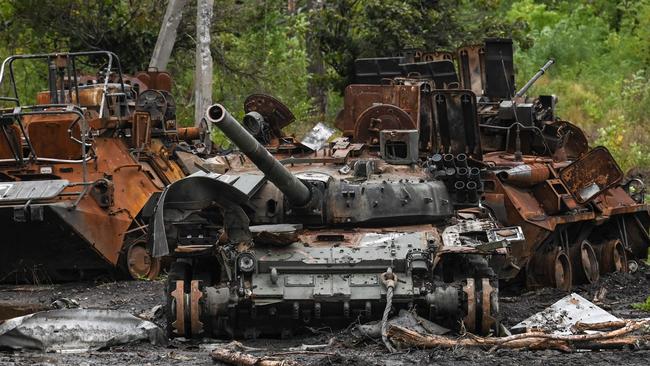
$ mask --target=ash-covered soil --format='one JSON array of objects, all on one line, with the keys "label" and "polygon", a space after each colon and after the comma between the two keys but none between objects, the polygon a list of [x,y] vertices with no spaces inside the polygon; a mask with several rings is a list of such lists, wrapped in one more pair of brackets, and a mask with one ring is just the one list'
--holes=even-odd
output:
[{"label": "ash-covered soil", "polygon": [[[358,340],[345,331],[332,331],[320,329],[311,335],[286,340],[266,339],[242,341],[245,346],[261,349],[260,355],[285,352],[291,347],[296,347],[306,344],[326,344],[333,338],[330,346],[323,348],[312,354],[292,354],[284,357],[299,361],[306,365],[421,365],[553,365],[560,364],[583,365],[647,365],[650,358],[650,350],[627,349],[614,351],[563,353],[556,351],[527,351],[497,350],[492,352],[476,349],[458,349],[409,350],[394,354],[388,354],[379,342]],[[163,304],[163,281],[142,281],[135,282],[84,283],[35,286],[0,286],[0,315],[18,311],[30,311],[46,308],[57,299],[65,298],[77,301],[81,307],[123,310],[141,316],[148,313],[154,306]],[[44,354],[21,352],[0,352],[0,365],[215,365],[208,355],[210,350],[229,341],[205,339],[201,341],[172,340],[168,347],[158,347],[143,343],[113,347],[108,350],[77,354]],[[634,274],[621,273],[604,276],[598,283],[576,287],[572,290],[621,318],[634,318],[650,316],[633,308],[632,304],[642,302],[650,292],[650,267],[643,266]],[[511,296],[504,291],[500,307],[504,324],[509,327],[552,304],[568,293],[552,289],[544,289]],[[165,319],[156,319],[160,324]]]}]

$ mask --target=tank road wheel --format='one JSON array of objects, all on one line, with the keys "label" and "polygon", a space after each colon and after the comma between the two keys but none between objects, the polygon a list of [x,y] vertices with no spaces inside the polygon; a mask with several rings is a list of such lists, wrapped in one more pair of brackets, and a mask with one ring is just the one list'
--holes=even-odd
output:
[{"label": "tank road wheel", "polygon": [[600,274],[603,274],[613,272],[627,272],[627,255],[624,247],[622,243],[619,239],[613,239],[594,246],[600,269]]},{"label": "tank road wheel", "polygon": [[599,264],[595,251],[591,244],[586,240],[585,240],[571,248],[571,252],[572,266],[575,271],[574,276],[574,284],[589,283],[595,283],[599,278],[600,273]]},{"label": "tank road wheel", "polygon": [[554,287],[560,289],[564,291],[569,291],[571,288],[573,280],[572,281],[573,273],[571,263],[568,256],[563,252],[558,252],[554,259],[552,264],[553,274]]},{"label": "tank road wheel", "polygon": [[202,281],[192,278],[192,266],[184,262],[173,262],[169,272],[166,284],[166,288],[167,304],[166,308],[167,324],[167,333],[170,338],[176,337],[195,338],[203,335],[206,331],[202,317],[202,308],[204,301]]},{"label": "tank road wheel", "polygon": [[532,287],[537,287],[542,286],[553,287],[565,291],[570,291],[573,281],[573,269],[568,255],[560,247],[555,247],[547,251],[538,251],[531,259],[528,264],[527,273],[527,286]]},{"label": "tank road wheel", "polygon": [[465,314],[466,314],[463,320],[464,325],[466,330],[470,332],[474,332],[476,328],[476,310],[477,304],[475,283],[473,278],[468,278],[464,287],[462,288],[466,295],[467,303]]},{"label": "tank road wheel", "polygon": [[466,296],[465,316],[463,319],[465,330],[474,333],[479,333],[484,335],[491,334],[498,334],[498,286],[491,283],[489,278],[481,278],[477,279],[471,278],[467,278],[466,282],[462,289]]},{"label": "tank road wheel", "polygon": [[146,279],[153,280],[160,274],[161,264],[160,258],[156,258],[152,256],[146,247],[146,243],[142,241],[138,241],[129,246],[126,256],[126,266],[130,276],[133,279]]},{"label": "tank road wheel", "polygon": [[185,291],[186,283],[189,283],[191,272],[191,268],[188,263],[180,262],[173,262],[170,267],[165,287],[166,303],[166,327],[167,333],[170,338],[177,337],[184,337],[189,334],[188,329],[189,324],[186,320],[186,315],[185,304],[187,303]]},{"label": "tank road wheel", "polygon": [[486,335],[491,333],[497,335],[498,333],[498,317],[497,319],[498,311],[498,286],[490,284],[490,279],[486,278],[482,278],[481,281],[482,284],[481,289],[481,301],[480,305],[481,309],[481,333]]}]

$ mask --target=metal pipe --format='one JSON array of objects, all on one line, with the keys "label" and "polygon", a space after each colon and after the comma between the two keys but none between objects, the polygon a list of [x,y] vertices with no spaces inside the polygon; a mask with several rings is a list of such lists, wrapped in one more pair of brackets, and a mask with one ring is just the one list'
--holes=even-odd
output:
[{"label": "metal pipe", "polygon": [[469,173],[469,169],[466,167],[458,167],[456,170],[456,176],[459,180],[460,179],[467,177]]},{"label": "metal pipe", "polygon": [[443,163],[445,167],[450,168],[455,168],[454,157],[452,154],[444,154],[443,157]]},{"label": "metal pipe", "polygon": [[308,203],[311,198],[311,193],[309,188],[288,170],[277,160],[249,133],[245,129],[241,124],[232,117],[222,105],[218,104],[214,104],[207,109],[206,117],[209,122],[217,126],[264,174],[287,198],[292,205],[302,206]]},{"label": "metal pipe", "polygon": [[457,155],[456,156],[455,163],[456,167],[467,167],[467,155],[462,153],[461,153]]},{"label": "metal pipe", "polygon": [[534,163],[532,164],[523,164],[498,173],[497,176],[502,180],[511,184],[524,187],[534,186],[550,178],[550,172],[547,165],[538,163]]},{"label": "metal pipe", "polygon": [[478,183],[480,179],[480,169],[475,167],[471,167],[470,169],[469,167],[469,176],[470,180],[472,180]]},{"label": "metal pipe", "polygon": [[478,184],[474,181],[468,181],[466,184],[468,202],[473,203],[478,201],[478,191],[477,193],[478,188]]},{"label": "metal pipe", "polygon": [[540,78],[555,61],[554,59],[549,59],[545,65],[520,89],[515,95],[515,97],[519,97],[523,96],[534,83]]},{"label": "metal pipe", "polygon": [[456,192],[456,199],[458,203],[462,203],[467,201],[467,194],[465,182],[461,181],[456,181],[454,184],[454,188]]}]

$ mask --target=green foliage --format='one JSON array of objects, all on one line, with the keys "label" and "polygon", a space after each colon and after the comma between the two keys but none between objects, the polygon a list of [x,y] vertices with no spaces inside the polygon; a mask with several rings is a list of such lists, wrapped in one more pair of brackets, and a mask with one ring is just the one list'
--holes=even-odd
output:
[{"label": "green foliage", "polygon": [[334,72],[330,73],[329,84],[332,89],[341,91],[349,84],[353,75],[354,60],[359,57],[390,56],[408,48],[419,48],[431,50],[451,50],[463,44],[478,43],[486,36],[508,36],[509,28],[499,13],[502,6],[501,1],[442,0],[438,1],[414,0],[328,0],[325,6],[316,14],[322,21],[316,23],[312,30],[319,39],[324,57]]},{"label": "green foliage", "polygon": [[588,2],[514,0],[507,14],[508,20],[527,30],[526,34],[516,34],[519,50],[517,54],[518,80],[522,82],[529,77],[549,58],[555,58],[556,64],[528,94],[556,94],[559,98],[559,116],[577,124],[585,130],[592,143],[605,145],[611,150],[624,170],[637,166],[647,170],[650,166],[650,148],[645,144],[650,135],[650,127],[648,117],[645,111],[650,95],[647,77],[648,52],[649,48],[650,4],[646,1],[592,1]]},{"label": "green foliage", "polygon": [[[592,143],[605,145],[612,151],[624,169],[639,166],[644,170],[650,169],[650,147],[646,142],[650,135],[650,118],[645,110],[650,103],[649,71],[650,57],[650,0],[594,0],[586,1],[558,0],[338,0],[298,0],[296,10],[289,13],[286,0],[215,0],[211,47],[214,60],[213,101],[225,104],[238,119],[242,117],[244,100],[251,93],[271,93],[290,106],[297,118],[290,131],[300,135],[322,116],[331,124],[342,105],[341,94],[353,74],[354,59],[359,57],[388,56],[411,47],[452,50],[461,45],[480,42],[485,37],[495,36],[514,37],[516,44],[517,81],[520,87],[550,57],[556,58],[556,65],[529,91],[529,95],[556,94],[559,99],[559,116],[583,127]],[[125,73],[146,69],[166,5],[166,0],[133,1],[129,0],[0,0],[0,56],[21,53],[107,49],[119,54]],[[169,68],[175,80],[174,93],[178,107],[178,119],[184,124],[194,123],[194,85],[195,1],[188,1]],[[32,74],[42,78],[45,70],[38,65],[27,63],[18,69],[16,77],[24,95],[32,99],[45,86],[27,81]],[[314,85],[323,88],[328,100],[327,114],[316,117],[308,89]],[[309,74],[311,62],[318,58],[324,59],[325,67],[321,74]]]},{"label": "green foliage", "polygon": [[633,307],[636,309],[650,312],[650,296],[644,301],[646,302],[634,304]]}]

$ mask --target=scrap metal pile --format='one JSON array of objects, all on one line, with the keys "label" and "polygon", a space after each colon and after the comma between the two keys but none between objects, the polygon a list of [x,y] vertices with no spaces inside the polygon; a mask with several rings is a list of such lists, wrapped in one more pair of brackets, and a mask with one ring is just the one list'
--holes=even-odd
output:
[{"label": "scrap metal pile", "polygon": [[[165,258],[170,258],[165,295],[169,337],[230,337],[289,336],[305,328],[323,325],[341,327],[360,321],[381,320],[381,336],[404,340],[409,338],[387,320],[401,310],[451,329],[487,335],[499,333],[498,285],[553,286],[567,291],[574,284],[595,282],[602,273],[635,269],[635,259],[648,255],[650,218],[642,181],[625,177],[605,147],[590,148],[581,129],[555,115],[555,96],[525,97],[526,90],[553,64],[549,62],[522,89],[515,93],[512,41],[488,38],[483,45],[464,47],[453,53],[409,51],[395,57],[357,59],[354,83],[345,89],[344,107],[335,122],[342,135],[331,140],[333,130],[320,123],[301,141],[282,132],[295,119],[290,109],[271,96],[254,94],[245,101],[243,123],[236,121],[222,104],[209,107],[202,128],[182,128],[177,125],[169,75],[152,71],[131,77],[122,74],[116,56],[108,52],[13,56],[5,61],[0,72],[0,86],[10,90],[0,101],[10,105],[0,110],[0,224],[9,240],[2,247],[2,278],[6,282],[77,278],[96,269],[119,268],[133,277],[156,277]],[[22,106],[12,64],[23,59],[42,59],[48,67],[48,90],[38,94],[36,106]],[[76,67],[78,57],[107,57],[107,65],[94,76],[81,76]],[[216,127],[231,140],[235,148],[223,153],[211,153],[205,136]]]},{"label": "scrap metal pile", "polygon": [[167,288],[170,336],[233,336],[288,335],[302,327],[323,324],[345,325],[357,320],[385,319],[389,311],[408,308],[433,321],[456,329],[461,322],[466,329],[479,333],[495,332],[497,324],[497,281],[568,289],[574,283],[595,282],[601,272],[625,271],[648,252],[648,207],[639,195],[631,196],[630,187],[643,190],[638,181],[626,185],[620,169],[605,148],[590,149],[581,129],[555,116],[555,96],[526,99],[525,92],[553,62],[549,62],[524,88],[515,94],[511,40],[489,39],[483,45],[460,49],[457,54],[408,52],[397,57],[356,60],[356,83],[345,88],[344,108],[335,121],[344,136],[324,145],[302,144],[280,130],[294,120],[288,108],[269,96],[253,95],[246,102],[243,126],[233,119],[221,105],[207,109],[208,120],[228,136],[239,150],[220,157],[210,172],[199,173],[168,186],[151,217],[154,255],[175,257]]}]

